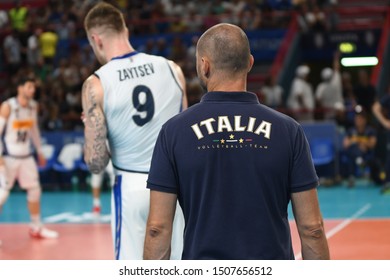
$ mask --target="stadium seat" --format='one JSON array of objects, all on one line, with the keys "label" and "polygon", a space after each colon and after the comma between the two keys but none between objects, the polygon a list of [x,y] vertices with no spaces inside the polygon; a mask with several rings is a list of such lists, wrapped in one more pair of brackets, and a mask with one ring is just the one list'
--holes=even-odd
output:
[{"label": "stadium seat", "polygon": [[83,158],[81,158],[77,163],[79,169],[83,171],[89,172],[89,169]]},{"label": "stadium seat", "polygon": [[326,164],[332,163],[335,159],[335,151],[333,143],[331,139],[325,139],[319,138],[317,139],[312,139],[310,142],[310,147],[312,155],[313,162],[315,166],[328,165]]},{"label": "stadium seat", "polygon": [[78,143],[70,143],[64,145],[59,154],[56,160],[53,165],[53,169],[57,172],[57,180],[60,184],[63,191],[68,186],[70,185],[74,192],[79,190],[79,178],[80,174],[78,174],[79,170],[79,163],[82,159],[83,152],[82,154],[83,147],[82,149],[82,144]]},{"label": "stadium seat", "polygon": [[64,146],[61,150],[58,156],[56,161],[53,165],[53,169],[59,172],[71,172],[77,169],[78,167],[78,162],[81,160],[82,156],[82,145],[78,143],[72,143],[64,145]]},{"label": "stadium seat", "polygon": [[44,172],[50,170],[53,166],[54,163],[56,159],[56,150],[54,145],[48,144],[43,144],[41,148],[44,158],[45,156],[46,161],[46,165],[44,166],[39,166],[38,168],[39,172]]}]

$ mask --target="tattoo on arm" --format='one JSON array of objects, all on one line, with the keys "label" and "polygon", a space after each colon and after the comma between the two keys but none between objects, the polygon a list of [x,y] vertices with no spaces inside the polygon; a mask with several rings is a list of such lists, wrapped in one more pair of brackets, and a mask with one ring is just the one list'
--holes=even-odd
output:
[{"label": "tattoo on arm", "polygon": [[104,170],[109,160],[109,152],[106,144],[107,130],[104,114],[100,106],[98,105],[96,95],[96,90],[93,85],[91,79],[87,79],[84,84],[82,89],[83,95],[83,108],[85,116],[85,122],[84,120],[85,127],[84,131],[85,135],[85,141],[84,154],[85,161],[92,173],[99,173]]}]

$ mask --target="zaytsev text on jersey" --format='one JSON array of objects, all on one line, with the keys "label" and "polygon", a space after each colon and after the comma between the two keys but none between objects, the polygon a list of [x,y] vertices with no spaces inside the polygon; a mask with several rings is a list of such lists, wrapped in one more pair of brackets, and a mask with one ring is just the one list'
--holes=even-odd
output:
[{"label": "zaytsev text on jersey", "polygon": [[151,75],[155,73],[154,71],[154,67],[152,63],[149,63],[141,65],[135,67],[127,68],[122,69],[117,71],[119,75],[119,81],[123,81],[125,80],[137,78]]}]

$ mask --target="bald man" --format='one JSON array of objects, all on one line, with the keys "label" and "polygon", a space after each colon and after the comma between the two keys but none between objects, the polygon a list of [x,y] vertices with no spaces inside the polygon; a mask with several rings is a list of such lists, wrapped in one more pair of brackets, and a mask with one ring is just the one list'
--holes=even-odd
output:
[{"label": "bald man", "polygon": [[288,204],[291,199],[302,245],[302,255],[304,259],[329,259],[329,254],[316,189],[318,182],[307,141],[300,125],[292,119],[260,104],[254,94],[246,91],[247,75],[254,62],[246,35],[238,26],[221,24],[208,29],[199,40],[196,51],[198,76],[208,91],[203,97],[200,103],[171,119],[162,127],[154,151],[147,186],[151,191],[144,252],[144,259],[165,259],[169,256],[172,227],[177,198],[182,208],[185,219],[184,245],[182,259],[294,259],[287,210]]},{"label": "bald man", "polygon": [[[89,42],[98,60],[103,66],[85,81],[82,91],[84,131],[85,135],[85,161],[92,173],[99,173],[103,171],[111,157],[116,177],[113,189],[112,224],[116,259],[142,260],[146,224],[149,208],[149,191],[146,187],[147,175],[149,171],[153,148],[162,124],[186,107],[185,88],[185,80],[180,67],[164,58],[137,52],[129,42],[129,33],[122,13],[112,5],[100,2],[87,13],[84,23]],[[171,259],[179,259],[182,250],[183,228],[184,221],[179,206],[175,222],[177,234],[173,241]],[[111,153],[106,144],[107,138]]]}]

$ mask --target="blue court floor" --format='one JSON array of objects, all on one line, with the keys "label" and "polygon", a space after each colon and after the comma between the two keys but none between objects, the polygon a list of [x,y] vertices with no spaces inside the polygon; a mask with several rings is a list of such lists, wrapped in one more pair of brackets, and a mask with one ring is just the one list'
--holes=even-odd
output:
[{"label": "blue court floor", "polygon": [[[110,223],[110,204],[111,200],[109,191],[102,193],[102,215],[98,216],[92,214],[92,195],[88,192],[44,192],[42,200],[42,219],[52,229],[60,232],[60,238],[56,240],[40,241],[30,240],[27,234],[29,220],[29,216],[26,205],[26,193],[18,191],[14,191],[0,213],[0,234],[3,244],[0,248],[0,259],[113,259],[113,252]],[[344,185],[318,188],[320,204],[324,218],[324,226],[331,254],[331,259],[351,260],[374,259],[390,260],[390,194],[381,196],[379,188],[371,185],[366,181],[360,180],[354,189],[349,189]],[[293,247],[296,259],[302,259],[300,239],[290,208],[289,213]],[[89,248],[84,250],[79,248]]]},{"label": "blue court floor", "polygon": [[[362,180],[357,182],[356,186],[352,189],[348,189],[345,185],[341,185],[332,187],[319,187],[318,191],[321,209],[324,219],[344,219],[348,218],[361,219],[390,218],[390,194],[385,195],[381,195],[379,188],[371,185],[366,181]],[[110,219],[110,208],[111,198],[109,192],[103,192],[101,197],[102,205],[102,216],[97,220],[95,216],[91,215],[92,203],[92,197],[90,193],[86,192],[46,192],[43,194],[41,210],[44,223],[86,223],[97,222],[108,223]],[[0,223],[29,223],[29,218],[26,203],[26,193],[18,191],[11,194],[0,215]],[[289,216],[292,220],[293,216],[290,208]]]}]

